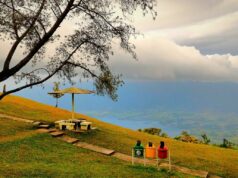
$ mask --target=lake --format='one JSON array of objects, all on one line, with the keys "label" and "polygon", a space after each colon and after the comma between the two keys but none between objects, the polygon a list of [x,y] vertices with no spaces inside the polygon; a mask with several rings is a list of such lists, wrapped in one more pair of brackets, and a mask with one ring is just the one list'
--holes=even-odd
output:
[{"label": "lake", "polygon": [[[238,143],[237,137],[238,133],[238,83],[232,83],[178,82],[140,81],[126,81],[126,84],[118,90],[119,97],[117,102],[113,102],[109,97],[98,96],[94,94],[90,95],[84,95],[76,96],[76,111],[80,112],[110,123],[133,129],[153,127],[158,127],[172,137],[179,134],[182,130],[186,130],[190,133],[199,136],[203,133],[207,133],[210,138],[215,142],[220,142],[224,137]],[[16,94],[22,96],[48,104],[55,105],[55,100],[46,93],[52,90],[52,85],[46,84],[44,89],[36,87],[22,91]],[[71,110],[71,96],[65,95],[59,100],[59,107]],[[94,89],[90,83],[81,83],[78,87],[90,89]]]}]

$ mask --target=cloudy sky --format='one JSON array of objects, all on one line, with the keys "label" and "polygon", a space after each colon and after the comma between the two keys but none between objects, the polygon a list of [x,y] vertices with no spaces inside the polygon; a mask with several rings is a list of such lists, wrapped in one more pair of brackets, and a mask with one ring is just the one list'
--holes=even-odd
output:
[{"label": "cloudy sky", "polygon": [[237,47],[238,41],[238,0],[158,0],[158,7],[157,5],[158,16],[154,22],[150,16],[144,17],[138,14],[134,19],[134,23],[138,30],[144,34],[134,41],[137,47],[136,51],[138,56],[138,62],[132,59],[122,51],[118,51],[113,58],[112,67],[117,73],[123,73],[126,78],[141,79],[166,80],[184,80],[207,81],[238,81],[238,51]]},{"label": "cloudy sky", "polygon": [[[237,47],[238,41],[238,0],[158,0],[158,4],[156,8],[158,13],[156,20],[153,20],[150,15],[144,16],[138,12],[133,17],[133,23],[137,30],[143,34],[133,41],[136,46],[136,52],[139,60],[137,61],[116,47],[115,50],[116,52],[111,61],[111,66],[115,73],[123,74],[125,79],[148,80],[205,81],[213,82],[222,81],[229,81],[238,82],[238,51]],[[0,46],[1,50],[0,57],[5,56],[10,46],[2,43]],[[67,28],[61,28],[61,32],[66,32],[73,27],[68,24]]]}]

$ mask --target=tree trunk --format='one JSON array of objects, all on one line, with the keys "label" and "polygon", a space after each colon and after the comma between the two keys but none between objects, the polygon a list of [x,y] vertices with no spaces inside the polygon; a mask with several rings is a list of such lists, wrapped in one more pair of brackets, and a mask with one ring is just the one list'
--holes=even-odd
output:
[{"label": "tree trunk", "polygon": [[58,98],[56,98],[56,103],[55,107],[58,108]]}]

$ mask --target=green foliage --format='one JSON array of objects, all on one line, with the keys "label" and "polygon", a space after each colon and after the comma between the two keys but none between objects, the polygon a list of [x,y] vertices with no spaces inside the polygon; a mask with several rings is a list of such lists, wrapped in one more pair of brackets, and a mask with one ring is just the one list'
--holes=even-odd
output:
[{"label": "green foliage", "polygon": [[[59,93],[51,93],[50,95],[56,99],[56,103],[55,107],[58,107],[58,99],[64,95],[65,94]],[[60,82],[54,82],[54,84],[53,91],[56,92],[60,90],[59,88]]]},{"label": "green foliage", "polygon": [[162,132],[160,136],[163,137],[168,138],[169,137],[167,133],[163,132],[163,134]]},{"label": "green foliage", "polygon": [[167,133],[161,131],[163,130],[159,128],[145,128],[143,129],[139,128],[138,131],[140,132],[144,132],[152,135],[156,135],[162,137],[168,138],[169,137]]},{"label": "green foliage", "polygon": [[207,144],[209,144],[211,141],[206,134],[207,133],[205,133],[201,135],[202,139],[202,143]]},{"label": "green foliage", "polygon": [[[0,100],[7,95],[35,85],[41,84],[56,75],[64,82],[75,83],[75,78],[78,82],[83,79],[92,80],[99,95],[107,95],[114,100],[118,98],[117,89],[124,83],[120,74],[114,74],[108,62],[111,56],[114,52],[114,42],[118,42],[119,47],[136,59],[135,46],[130,39],[138,34],[133,24],[128,21],[129,17],[135,15],[139,12],[152,15],[153,20],[157,15],[155,8],[156,4],[156,0],[122,0],[118,1],[104,0],[92,0],[88,1],[72,0],[56,0],[50,1],[44,0],[40,1],[34,0],[16,0],[18,1],[0,0],[0,42],[4,44],[10,45],[9,50],[1,61],[3,65],[0,75],[0,83],[5,81],[14,76],[16,83],[15,88],[0,94]],[[72,29],[64,33],[59,31],[60,28],[64,29],[67,25],[69,21]],[[13,58],[16,54],[16,51],[22,52],[18,59],[13,64]],[[22,71],[27,65],[30,70],[28,72]],[[22,86],[21,81],[25,81],[25,85]],[[50,46],[50,51],[47,50]]]},{"label": "green foliage", "polygon": [[142,132],[148,133],[154,135],[158,135],[159,136],[162,130],[159,128],[146,128],[142,130],[144,131]]},{"label": "green foliage", "polygon": [[236,145],[235,144],[224,138],[223,141],[223,142],[220,146],[220,147],[227,148],[232,148]]},{"label": "green foliage", "polygon": [[183,131],[182,130],[181,135],[186,136],[190,136],[188,132],[187,131]]},{"label": "green foliage", "polygon": [[191,135],[186,131],[182,131],[180,135],[175,137],[174,139],[185,142],[196,143],[200,143],[200,142],[196,137]]},{"label": "green foliage", "polygon": [[[54,91],[59,91],[60,89],[59,88],[60,82],[54,82],[53,92]],[[61,95],[63,95],[62,93]]]}]

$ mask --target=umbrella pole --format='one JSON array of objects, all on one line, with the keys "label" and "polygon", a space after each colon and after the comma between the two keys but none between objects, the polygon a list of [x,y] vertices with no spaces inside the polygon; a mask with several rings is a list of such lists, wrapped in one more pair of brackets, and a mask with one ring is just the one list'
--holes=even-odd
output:
[{"label": "umbrella pole", "polygon": [[72,94],[72,119],[74,119],[74,94]]}]

